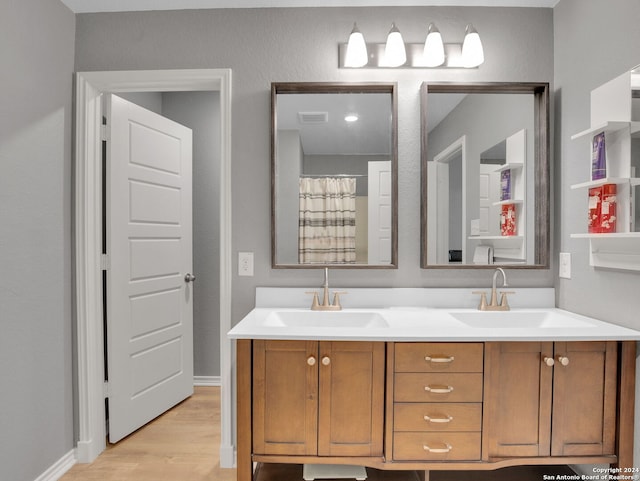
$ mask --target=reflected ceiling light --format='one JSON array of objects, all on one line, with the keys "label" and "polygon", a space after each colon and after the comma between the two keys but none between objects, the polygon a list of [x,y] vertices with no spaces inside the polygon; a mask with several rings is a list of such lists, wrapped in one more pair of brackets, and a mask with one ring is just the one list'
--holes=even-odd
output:
[{"label": "reflected ceiling light", "polygon": [[429,23],[427,38],[424,45],[423,61],[425,67],[436,67],[442,65],[445,60],[444,44],[440,33],[436,26],[432,23]]},{"label": "reflected ceiling light", "polygon": [[359,118],[357,114],[347,114],[344,118],[345,121],[348,122],[354,122],[358,120]]},{"label": "reflected ceiling light", "polygon": [[358,28],[355,22],[349,37],[345,61],[345,67],[359,68],[365,66],[368,62],[368,56],[367,49],[364,37]]},{"label": "reflected ceiling light", "polygon": [[392,67],[398,67],[405,64],[407,60],[405,46],[401,33],[394,23],[393,23],[388,35],[385,48],[385,66]]},{"label": "reflected ceiling light", "polygon": [[481,65],[484,61],[483,46],[477,31],[470,23],[465,30],[465,35],[462,47],[462,61],[465,68],[472,68]]}]

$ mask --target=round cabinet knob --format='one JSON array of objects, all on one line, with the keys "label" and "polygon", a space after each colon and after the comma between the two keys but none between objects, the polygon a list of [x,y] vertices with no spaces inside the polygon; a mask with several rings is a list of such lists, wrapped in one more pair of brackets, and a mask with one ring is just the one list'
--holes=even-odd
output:
[{"label": "round cabinet knob", "polygon": [[184,278],[184,281],[187,283],[193,282],[196,280],[196,276],[189,273],[187,273]]},{"label": "round cabinet knob", "polygon": [[331,361],[329,357],[327,356],[326,356],[322,358],[322,363],[325,367],[326,366],[330,365]]},{"label": "round cabinet knob", "polygon": [[555,362],[553,358],[545,356],[543,359],[543,361],[546,365],[550,367],[554,366]]},{"label": "round cabinet knob", "polygon": [[558,363],[559,361],[562,366],[567,366],[569,363],[569,358],[565,356],[558,356]]},{"label": "round cabinet knob", "polygon": [[316,360],[314,356],[309,356],[307,360],[307,364],[310,366],[314,366],[316,364]]}]

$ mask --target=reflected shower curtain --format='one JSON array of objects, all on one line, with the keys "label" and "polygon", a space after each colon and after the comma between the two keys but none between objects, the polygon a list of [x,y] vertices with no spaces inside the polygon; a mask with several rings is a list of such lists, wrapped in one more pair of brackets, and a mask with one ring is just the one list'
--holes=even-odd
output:
[{"label": "reflected shower curtain", "polygon": [[306,264],[355,263],[356,259],[355,246],[355,202],[356,178],[311,178],[301,177],[299,183],[299,262]]}]

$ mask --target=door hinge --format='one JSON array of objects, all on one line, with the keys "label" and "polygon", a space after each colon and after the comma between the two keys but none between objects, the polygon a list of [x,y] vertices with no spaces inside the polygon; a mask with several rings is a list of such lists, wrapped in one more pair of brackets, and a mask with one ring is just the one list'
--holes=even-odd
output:
[{"label": "door hinge", "polygon": [[101,270],[103,270],[105,271],[110,269],[110,259],[108,255],[106,254],[102,254],[101,257]]},{"label": "door hinge", "polygon": [[103,386],[103,397],[106,398],[104,399],[109,398],[110,393],[109,390],[109,385],[108,381],[104,381]]},{"label": "door hinge", "polygon": [[103,141],[107,141],[108,139],[108,134],[107,125],[101,125],[100,130],[101,140]]}]

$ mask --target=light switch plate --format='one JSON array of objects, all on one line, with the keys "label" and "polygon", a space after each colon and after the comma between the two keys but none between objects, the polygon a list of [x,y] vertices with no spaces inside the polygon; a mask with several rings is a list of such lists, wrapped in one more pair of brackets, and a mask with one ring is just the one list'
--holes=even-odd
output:
[{"label": "light switch plate", "polygon": [[559,255],[559,278],[571,279],[571,254],[562,252]]},{"label": "light switch plate", "polygon": [[254,256],[253,252],[238,252],[238,276],[254,276]]}]

